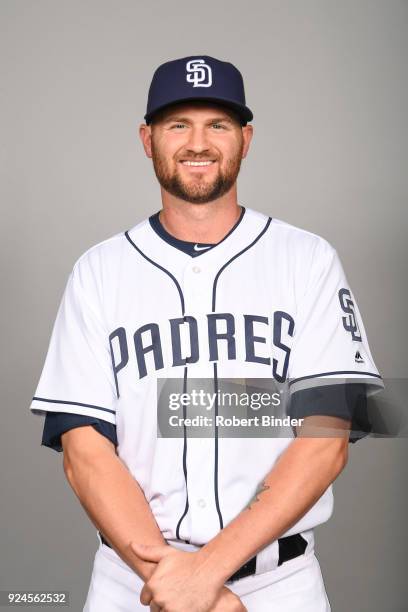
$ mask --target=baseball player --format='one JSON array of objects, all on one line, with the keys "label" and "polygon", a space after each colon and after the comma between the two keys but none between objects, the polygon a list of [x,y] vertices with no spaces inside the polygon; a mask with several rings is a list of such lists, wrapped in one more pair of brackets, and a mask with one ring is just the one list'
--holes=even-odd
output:
[{"label": "baseball player", "polygon": [[[319,564],[314,552],[314,527],[328,520],[333,510],[332,483],[347,463],[348,444],[369,432],[369,423],[363,424],[366,397],[384,385],[372,358],[361,315],[335,249],[324,238],[237,203],[237,175],[251,143],[253,114],[246,105],[242,75],[234,65],[208,56],[193,56],[165,62],[154,72],[140,135],[147,158],[151,158],[161,190],[161,208],[147,219],[89,248],[74,263],[58,310],[41,376],[30,407],[34,414],[46,416],[42,444],[64,452],[64,470],[69,483],[96,528],[99,543],[85,607],[85,612],[129,612],[146,609],[168,612],[242,611],[319,612],[331,610]],[[266,380],[286,390],[290,435],[224,435],[218,393],[224,381]],[[208,380],[214,392],[209,435],[194,436],[187,419],[194,413],[186,404],[172,415],[178,420],[180,436],[158,435],[160,381],[172,381],[186,395],[191,381]]]}]

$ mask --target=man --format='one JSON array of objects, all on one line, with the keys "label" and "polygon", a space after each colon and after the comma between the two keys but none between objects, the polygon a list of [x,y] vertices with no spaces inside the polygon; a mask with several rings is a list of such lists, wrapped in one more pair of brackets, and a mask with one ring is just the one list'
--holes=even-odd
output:
[{"label": "man", "polygon": [[[161,187],[162,208],[145,221],[90,248],[74,263],[55,322],[45,365],[30,409],[36,414],[46,414],[43,444],[64,452],[64,470],[71,486],[98,531],[99,542],[85,612],[114,612],[144,609],[178,612],[239,611],[317,612],[331,610],[314,548],[313,528],[330,518],[333,505],[331,484],[347,464],[348,443],[370,431],[363,425],[365,396],[384,385],[372,358],[360,313],[334,248],[321,237],[237,204],[237,177],[252,140],[252,113],[246,105],[242,75],[232,64],[207,56],[193,56],[167,62],[156,70],[149,91],[145,123],[140,126],[141,141]],[[225,435],[218,420],[222,410],[217,393],[226,381],[266,380],[287,390],[288,415],[298,418],[288,435]],[[186,423],[192,409],[184,404],[179,437],[163,434],[162,380],[175,384],[187,395],[190,382],[209,379],[215,394],[209,433],[194,436]],[[361,434],[351,439],[356,427]]]}]

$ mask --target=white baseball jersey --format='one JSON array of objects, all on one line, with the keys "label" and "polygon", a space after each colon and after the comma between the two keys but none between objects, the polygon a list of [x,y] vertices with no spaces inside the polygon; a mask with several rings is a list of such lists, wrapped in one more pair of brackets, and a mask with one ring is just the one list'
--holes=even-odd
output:
[{"label": "white baseball jersey", "polygon": [[[94,416],[116,425],[118,441],[117,452],[143,490],[165,539],[182,540],[197,545],[205,544],[244,509],[284,449],[291,443],[291,437],[231,438],[219,436],[216,427],[212,438],[166,438],[157,436],[157,379],[167,378],[199,378],[274,379],[288,385],[290,391],[332,381],[364,380],[369,393],[384,385],[371,354],[361,316],[335,249],[322,237],[246,207],[238,223],[221,242],[193,257],[169,244],[154,229],[148,219],[90,248],[75,262],[61,300],[40,380],[30,407],[34,414],[43,415],[49,410]],[[312,508],[284,535],[304,532],[329,519],[333,509],[332,490],[330,486]]]}]

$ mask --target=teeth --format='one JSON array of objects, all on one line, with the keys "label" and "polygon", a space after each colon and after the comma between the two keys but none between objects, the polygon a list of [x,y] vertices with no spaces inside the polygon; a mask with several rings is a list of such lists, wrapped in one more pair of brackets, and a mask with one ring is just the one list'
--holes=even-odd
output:
[{"label": "teeth", "polygon": [[193,166],[206,166],[211,164],[214,162],[210,161],[197,162],[189,161],[183,161],[182,163],[186,165]]}]

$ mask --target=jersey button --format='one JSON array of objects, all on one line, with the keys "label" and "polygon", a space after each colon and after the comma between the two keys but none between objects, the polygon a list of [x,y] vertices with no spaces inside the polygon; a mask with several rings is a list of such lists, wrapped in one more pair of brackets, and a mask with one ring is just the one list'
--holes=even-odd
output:
[{"label": "jersey button", "polygon": [[197,503],[200,508],[204,508],[206,507],[206,503],[204,499],[200,498],[202,499],[198,499]]},{"label": "jersey button", "polygon": [[192,269],[194,273],[199,273],[201,272],[201,268],[198,266],[193,266]]}]

